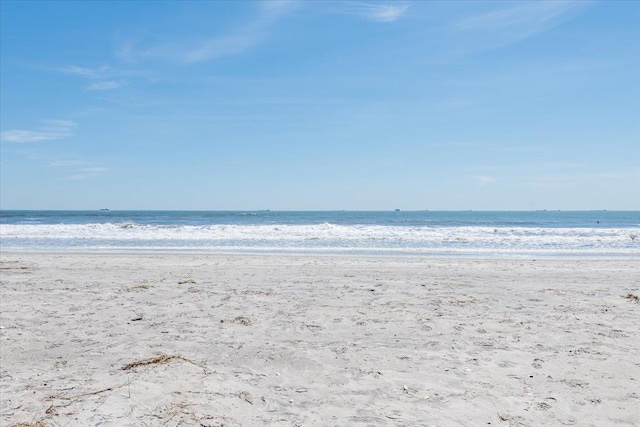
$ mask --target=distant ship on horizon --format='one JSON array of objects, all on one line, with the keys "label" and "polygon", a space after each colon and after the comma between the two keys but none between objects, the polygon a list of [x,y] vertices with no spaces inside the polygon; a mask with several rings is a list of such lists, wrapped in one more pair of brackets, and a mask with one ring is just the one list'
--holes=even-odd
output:
[{"label": "distant ship on horizon", "polygon": [[103,208],[99,209],[99,212],[110,212],[110,209],[106,208]]}]

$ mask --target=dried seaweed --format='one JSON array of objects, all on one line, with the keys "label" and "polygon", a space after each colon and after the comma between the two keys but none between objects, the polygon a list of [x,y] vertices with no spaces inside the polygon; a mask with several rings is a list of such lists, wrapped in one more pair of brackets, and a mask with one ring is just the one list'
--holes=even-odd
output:
[{"label": "dried seaweed", "polygon": [[244,326],[249,326],[253,323],[252,322],[249,318],[243,316],[239,316],[230,321],[233,323],[237,323],[240,324]]},{"label": "dried seaweed", "polygon": [[40,421],[30,422],[21,422],[17,424],[15,424],[11,427],[46,427],[46,424],[43,422],[39,420]]},{"label": "dried seaweed", "polygon": [[124,366],[121,369],[126,371],[134,369],[141,366],[145,366],[163,364],[167,363],[173,360],[181,360],[185,362],[189,363],[202,369],[207,373],[214,373],[216,372],[203,365],[195,362],[182,356],[178,355],[161,355],[159,356],[135,361]]},{"label": "dried seaweed", "polygon": [[168,362],[176,358],[180,358],[180,356],[168,355],[162,355],[156,357],[135,361],[126,365],[122,367],[122,370],[130,370],[140,366],[144,366],[156,364],[163,364]]}]

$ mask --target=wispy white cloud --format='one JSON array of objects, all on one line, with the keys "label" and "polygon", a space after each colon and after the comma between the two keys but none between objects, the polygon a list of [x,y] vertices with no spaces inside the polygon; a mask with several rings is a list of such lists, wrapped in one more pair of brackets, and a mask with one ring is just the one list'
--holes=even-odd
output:
[{"label": "wispy white cloud", "polygon": [[260,2],[261,10],[271,13],[281,14],[288,13],[293,10],[300,6],[302,2],[299,0],[265,0]]},{"label": "wispy white cloud", "polygon": [[61,170],[67,175],[61,178],[63,180],[79,180],[91,178],[99,176],[108,169],[107,168],[92,165],[88,162],[83,160],[61,160],[57,159],[49,162],[48,167]]},{"label": "wispy white cloud", "polygon": [[407,10],[409,9],[409,5],[405,3],[397,3],[361,2],[345,2],[346,7],[343,12],[347,13],[357,15],[373,21],[382,22],[391,22],[395,21],[406,14]]},{"label": "wispy white cloud", "polygon": [[92,83],[87,86],[86,87],[87,90],[110,90],[117,89],[123,86],[124,84],[123,82],[119,81],[108,80],[106,81],[100,81]]},{"label": "wispy white cloud", "polygon": [[[272,0],[259,3],[259,9],[255,17],[250,21],[227,33],[209,37],[196,39],[181,39],[145,47],[143,43],[134,43],[130,40],[124,41],[116,51],[116,55],[121,59],[130,62],[136,62],[148,59],[160,59],[188,65],[238,55],[256,47],[268,40],[271,30],[280,20],[298,7],[302,2],[290,0]],[[340,4],[339,13],[346,13],[360,16],[373,21],[384,22],[393,22],[405,15],[409,7],[408,3],[345,2]]]},{"label": "wispy white cloud", "polygon": [[62,67],[58,67],[56,70],[65,74],[76,76],[83,79],[90,80],[89,84],[85,86],[85,89],[93,91],[113,90],[123,87],[127,83],[125,79],[129,77],[140,77],[149,76],[146,72],[138,70],[126,70],[114,68],[108,65],[104,65],[99,67],[84,67],[76,65],[67,65]]},{"label": "wispy white cloud", "polygon": [[52,130],[69,129],[74,128],[78,125],[74,122],[69,120],[51,119],[42,120],[44,125],[43,129],[48,130]]},{"label": "wispy white cloud", "polygon": [[53,168],[63,167],[80,166],[87,165],[87,162],[79,160],[54,160],[50,162],[49,161],[48,167],[55,167]]},{"label": "wispy white cloud", "polygon": [[48,133],[39,131],[19,130],[9,130],[7,131],[3,131],[1,135],[1,140],[9,142],[24,143],[36,142],[45,140],[58,139],[60,138],[56,135],[53,135]]},{"label": "wispy white cloud", "polygon": [[213,60],[239,54],[252,47],[258,44],[260,38],[249,32],[207,39],[199,41],[190,45],[188,43],[180,42],[160,46],[152,48],[143,53],[142,56],[151,58],[155,57],[164,59],[175,60],[188,64],[198,63],[209,60]]},{"label": "wispy white cloud", "polygon": [[454,29],[460,31],[470,31],[480,33],[491,33],[501,38],[502,43],[506,44],[515,42],[529,38],[569,20],[579,11],[592,2],[586,1],[529,1],[515,4],[511,3],[507,6],[485,13],[464,19],[455,23]]},{"label": "wispy white cloud", "polygon": [[75,122],[66,120],[51,120],[43,120],[41,126],[34,130],[25,130],[19,129],[3,131],[0,134],[0,140],[8,142],[19,143],[30,143],[51,140],[58,140],[67,138],[73,136],[73,132],[77,125]]},{"label": "wispy white cloud", "polygon": [[115,51],[115,56],[122,60],[126,62],[135,62],[135,54],[134,44],[129,40],[122,43]]},{"label": "wispy white cloud", "polygon": [[129,61],[148,59],[160,59],[178,62],[184,64],[193,64],[240,54],[264,42],[268,37],[270,29],[283,17],[297,6],[297,1],[269,1],[261,3],[256,17],[251,21],[231,32],[206,38],[182,40],[177,40],[167,43],[149,47],[136,49],[131,41],[124,42],[118,51],[118,56]]},{"label": "wispy white cloud", "polygon": [[62,180],[80,180],[84,179],[97,177],[101,175],[107,169],[103,167],[88,167],[86,168],[82,168],[77,170],[75,174],[63,177]]},{"label": "wispy white cloud", "polygon": [[494,177],[490,176],[472,175],[466,177],[476,182],[478,185],[483,186],[489,185],[494,183],[497,181]]},{"label": "wispy white cloud", "polygon": [[110,66],[103,66],[94,68],[75,66],[77,65],[68,65],[63,67],[58,68],[58,70],[66,74],[77,75],[85,78],[94,79],[101,79],[109,76],[112,70]]},{"label": "wispy white cloud", "polygon": [[100,173],[106,171],[106,168],[102,167],[91,167],[89,168],[84,168],[80,170],[81,172],[90,173]]}]

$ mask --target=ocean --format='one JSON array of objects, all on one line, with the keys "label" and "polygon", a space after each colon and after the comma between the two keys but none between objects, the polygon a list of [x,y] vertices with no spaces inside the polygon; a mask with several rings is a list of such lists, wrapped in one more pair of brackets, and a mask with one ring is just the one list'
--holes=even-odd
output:
[{"label": "ocean", "polygon": [[6,211],[0,211],[0,250],[16,252],[102,252],[272,254],[380,256],[400,256],[532,258],[542,257],[597,258],[640,258],[640,211],[517,211],[495,212],[467,211],[394,211],[374,212],[336,211],[305,212],[261,211]]}]

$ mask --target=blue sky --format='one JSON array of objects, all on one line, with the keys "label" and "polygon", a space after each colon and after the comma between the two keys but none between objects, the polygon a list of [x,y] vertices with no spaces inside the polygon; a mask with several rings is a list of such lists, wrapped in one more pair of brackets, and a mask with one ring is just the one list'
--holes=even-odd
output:
[{"label": "blue sky", "polygon": [[640,209],[640,2],[462,2],[275,1],[267,2],[35,2],[1,1],[0,43],[1,135],[0,208],[5,209],[239,209],[305,210],[470,209],[478,210],[545,209]]}]

